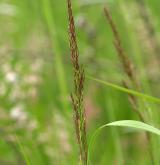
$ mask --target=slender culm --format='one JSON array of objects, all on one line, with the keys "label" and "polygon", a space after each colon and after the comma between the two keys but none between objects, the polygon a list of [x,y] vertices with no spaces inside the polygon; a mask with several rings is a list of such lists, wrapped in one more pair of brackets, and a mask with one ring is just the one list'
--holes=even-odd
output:
[{"label": "slender culm", "polygon": [[[134,70],[134,66],[133,64],[126,54],[126,53],[123,48],[121,43],[122,43],[118,32],[115,24],[110,14],[108,9],[105,6],[104,11],[105,15],[113,33],[114,37],[114,44],[117,51],[118,55],[123,67],[123,69],[130,81],[133,85],[138,91],[140,90],[140,86],[138,80],[137,82],[136,74]],[[144,121],[144,118],[142,113],[138,111],[137,104],[137,99],[133,96],[129,95],[129,100],[133,108],[141,120]],[[126,88],[129,88],[128,84],[124,81],[123,84]]]},{"label": "slender culm", "polygon": [[134,86],[135,84],[136,88],[140,88],[137,86],[139,86],[136,79],[134,72],[133,68],[134,69],[133,65],[134,66],[132,62],[130,60],[126,54],[126,53],[123,48],[121,43],[122,43],[118,32],[115,24],[110,14],[108,9],[105,7],[104,9],[105,15],[111,27],[114,37],[114,44],[117,51],[120,59],[123,66],[123,68],[129,78],[133,83],[134,81]]},{"label": "slender culm", "polygon": [[[104,9],[104,11],[105,15],[113,33],[114,37],[114,44],[117,51],[118,55],[123,67],[124,72],[125,72],[129,79],[132,84],[132,87],[139,91],[141,90],[140,84],[137,79],[135,70],[134,69],[134,65],[130,59],[128,57],[124,49],[123,50],[121,39],[119,35],[118,31],[110,13],[106,6]],[[139,118],[142,122],[145,122],[145,118],[143,114],[139,109],[139,103],[136,97],[132,95],[129,95],[129,100],[133,108],[133,109]],[[150,133],[149,135],[146,131],[146,137],[149,143],[151,143]],[[154,162],[153,155],[153,154],[149,147],[149,151],[151,158],[152,162]],[[130,88],[126,81],[123,81],[123,85],[127,88]]]},{"label": "slender culm", "polygon": [[70,49],[71,61],[73,66],[74,82],[74,91],[71,95],[71,97],[73,108],[74,117],[75,127],[77,139],[79,146],[80,156],[80,160],[83,165],[86,165],[87,163],[87,142],[86,131],[85,110],[83,104],[83,91],[84,85],[85,75],[83,67],[79,65],[79,53],[76,38],[76,34],[75,29],[74,20],[72,12],[72,7],[71,0],[67,0],[68,7],[69,25],[69,33]]}]

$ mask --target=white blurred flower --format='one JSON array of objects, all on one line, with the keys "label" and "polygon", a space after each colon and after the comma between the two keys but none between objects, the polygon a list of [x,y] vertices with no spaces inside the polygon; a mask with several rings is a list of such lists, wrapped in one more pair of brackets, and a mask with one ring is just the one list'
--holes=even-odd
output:
[{"label": "white blurred flower", "polygon": [[1,3],[0,6],[0,14],[2,15],[13,16],[17,15],[17,13],[18,11],[16,6],[11,4],[5,3]]},{"label": "white blurred flower", "polygon": [[19,121],[25,121],[27,118],[27,114],[24,110],[24,109],[23,105],[18,105],[14,107],[13,107],[10,112],[10,115],[12,119]]},{"label": "white blurred flower", "polygon": [[6,79],[8,82],[15,83],[16,82],[18,77],[16,72],[12,71],[8,72],[6,74]]}]

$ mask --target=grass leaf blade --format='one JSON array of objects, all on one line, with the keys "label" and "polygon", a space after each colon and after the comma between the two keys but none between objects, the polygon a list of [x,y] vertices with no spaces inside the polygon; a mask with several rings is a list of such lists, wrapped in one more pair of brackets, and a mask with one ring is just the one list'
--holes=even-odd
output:
[{"label": "grass leaf blade", "polygon": [[152,133],[157,135],[160,136],[160,129],[158,129],[150,125],[139,121],[129,120],[120,120],[122,121],[117,121],[113,122],[103,125],[96,130],[93,134],[90,140],[88,150],[88,163],[86,164],[89,164],[90,156],[91,147],[92,147],[95,141],[95,139],[102,130],[103,128],[111,126],[122,127],[129,127],[138,129]]},{"label": "grass leaf blade", "polygon": [[93,80],[102,84],[107,85],[107,86],[123,92],[129,94],[139,97],[142,97],[140,98],[145,99],[156,103],[160,103],[160,99],[149,95],[138,92],[137,91],[125,88],[118,85],[116,85],[112,83],[101,80],[98,79],[90,76],[86,76],[86,78],[89,78],[87,79]]}]

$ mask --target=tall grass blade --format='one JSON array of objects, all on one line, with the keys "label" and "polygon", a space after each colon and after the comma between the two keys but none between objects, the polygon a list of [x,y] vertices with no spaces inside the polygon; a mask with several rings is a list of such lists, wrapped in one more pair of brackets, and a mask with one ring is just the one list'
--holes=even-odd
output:
[{"label": "tall grass blade", "polygon": [[101,128],[103,128],[107,126],[113,126],[126,127],[130,127],[134,128],[139,129],[150,132],[151,133],[156,134],[160,136],[160,129],[158,129],[150,125],[139,121],[129,120],[124,120],[120,121],[116,121],[102,126]]},{"label": "tall grass blade", "polygon": [[129,94],[139,97],[143,99],[145,99],[149,101],[155,102],[156,103],[160,103],[160,99],[149,95],[138,92],[134,90],[129,89],[116,85],[112,83],[101,80],[90,76],[87,76],[85,77],[91,80],[93,80],[102,84],[107,85],[107,86],[123,92]]},{"label": "tall grass blade", "polygon": [[90,140],[88,148],[88,165],[89,163],[90,155],[91,147],[94,145],[95,139],[102,130],[104,128],[109,126],[124,127],[129,127],[138,129],[152,133],[157,135],[160,136],[160,129],[158,129],[150,125],[139,121],[129,120],[124,120],[120,121],[117,121],[113,122],[103,125],[96,130],[93,134]]}]

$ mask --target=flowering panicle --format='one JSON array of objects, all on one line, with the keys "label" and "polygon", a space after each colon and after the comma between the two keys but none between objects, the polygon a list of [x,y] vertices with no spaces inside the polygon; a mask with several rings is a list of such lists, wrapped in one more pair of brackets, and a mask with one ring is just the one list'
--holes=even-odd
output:
[{"label": "flowering panicle", "polygon": [[84,85],[85,75],[83,67],[79,65],[79,55],[77,43],[76,38],[75,28],[73,15],[72,13],[72,9],[71,0],[67,0],[68,7],[69,25],[69,35],[70,45],[71,61],[73,66],[74,78],[74,93],[71,94],[72,103],[74,112],[74,119],[76,132],[77,140],[79,145],[80,155],[80,159],[83,165],[86,165],[87,163],[87,144],[86,129],[85,112],[83,104],[83,93]]},{"label": "flowering panicle", "polygon": [[[136,74],[134,69],[134,65],[130,59],[128,57],[122,46],[120,37],[115,24],[113,20],[111,15],[110,15],[109,11],[105,6],[104,11],[105,15],[111,27],[114,37],[114,44],[117,51],[118,55],[123,67],[124,71],[129,79],[133,86],[134,87],[138,90],[140,90],[140,86],[138,80],[137,82]],[[135,97],[130,95],[129,94],[129,99],[134,109],[140,118],[142,118],[142,114],[139,114],[142,112],[138,112],[137,109],[137,102]],[[125,87],[128,88],[129,88],[128,84],[125,82],[123,82]]]},{"label": "flowering panicle", "polygon": [[[115,47],[117,51],[118,55],[123,67],[124,71],[128,77],[131,83],[132,83],[132,87],[136,88],[136,90],[140,91],[140,84],[137,79],[135,69],[134,71],[134,66],[132,62],[128,57],[122,46],[120,37],[115,24],[113,20],[111,15],[110,14],[108,9],[106,8],[104,8],[104,12],[106,17],[108,21],[114,36],[115,41],[114,42]],[[143,113],[139,110],[139,103],[136,97],[132,95],[129,95],[129,100],[133,108],[133,109],[138,116],[141,121],[144,122],[145,122],[145,118]],[[149,135],[146,131],[146,137],[149,143],[151,142],[150,133]],[[130,88],[126,81],[123,81],[123,83],[124,87],[129,88]],[[153,160],[153,154],[149,147],[149,152],[150,154],[152,162]]]},{"label": "flowering panicle", "polygon": [[123,66],[123,68],[128,77],[135,87],[139,89],[139,85],[136,78],[134,70],[134,66],[133,64],[126,54],[126,53],[123,48],[121,43],[122,43],[118,32],[115,24],[107,8],[105,7],[104,9],[105,15],[111,27],[114,37],[115,41],[114,39],[114,44],[117,51],[120,59]]}]

